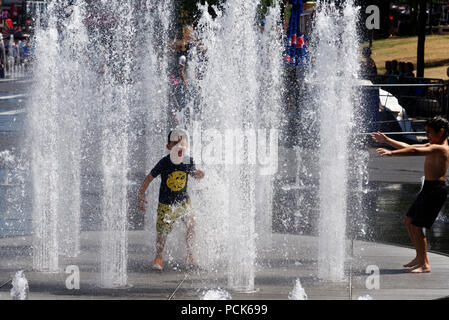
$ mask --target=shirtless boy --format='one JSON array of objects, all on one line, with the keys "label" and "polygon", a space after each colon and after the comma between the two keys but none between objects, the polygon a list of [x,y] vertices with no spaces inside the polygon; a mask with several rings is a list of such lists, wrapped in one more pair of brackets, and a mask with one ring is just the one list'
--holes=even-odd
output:
[{"label": "shirtless boy", "polygon": [[427,240],[422,228],[430,229],[437,217],[447,197],[446,182],[446,174],[449,164],[449,148],[448,144],[449,122],[444,118],[438,116],[428,121],[425,126],[426,132],[429,143],[411,145],[391,139],[379,132],[370,134],[377,143],[385,143],[396,149],[392,151],[382,148],[375,150],[382,156],[425,156],[424,170],[425,178],[424,186],[405,217],[404,221],[409,233],[410,238],[416,250],[416,257],[410,262],[404,265],[405,272],[414,273],[427,273],[431,271],[430,265],[427,255]]}]

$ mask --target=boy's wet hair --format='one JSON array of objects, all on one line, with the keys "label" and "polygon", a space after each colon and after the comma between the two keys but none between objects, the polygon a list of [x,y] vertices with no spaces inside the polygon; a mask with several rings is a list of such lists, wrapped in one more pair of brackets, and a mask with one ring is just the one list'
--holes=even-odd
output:
[{"label": "boy's wet hair", "polygon": [[440,116],[437,116],[431,119],[426,122],[426,126],[427,126],[431,128],[435,131],[437,132],[441,130],[439,129],[444,129],[443,138],[448,138],[449,132],[449,124],[448,120]]},{"label": "boy's wet hair", "polygon": [[[171,141],[171,136],[174,131],[178,131],[178,129],[173,129],[175,130],[170,130],[169,134],[168,135],[167,143],[170,144],[171,142],[175,142],[176,141]],[[184,131],[186,130],[180,130],[183,131],[186,133],[188,133]]]}]

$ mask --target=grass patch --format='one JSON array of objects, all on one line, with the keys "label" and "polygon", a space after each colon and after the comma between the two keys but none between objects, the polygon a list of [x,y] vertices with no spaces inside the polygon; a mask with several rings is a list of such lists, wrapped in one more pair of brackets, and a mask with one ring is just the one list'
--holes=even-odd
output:
[{"label": "grass patch", "polygon": [[[397,60],[400,62],[412,62],[415,66],[416,70],[417,58],[417,36],[412,37],[395,37],[373,41],[372,52],[372,57],[376,63],[378,69],[378,73],[382,74],[385,73],[385,62],[389,60]],[[424,76],[434,78],[449,79],[449,78],[446,74],[446,68],[449,67],[449,35],[427,35],[425,43],[425,65]],[[368,46],[368,42],[364,42],[363,46]]]}]

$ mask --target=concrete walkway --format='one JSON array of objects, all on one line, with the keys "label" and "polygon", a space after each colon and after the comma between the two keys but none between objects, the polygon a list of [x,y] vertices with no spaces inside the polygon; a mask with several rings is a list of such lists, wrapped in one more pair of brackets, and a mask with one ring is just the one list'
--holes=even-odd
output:
[{"label": "concrete walkway", "polygon": [[[374,299],[434,299],[449,296],[449,257],[431,253],[429,255],[432,270],[431,274],[407,274],[402,271],[402,265],[414,258],[414,250],[397,246],[355,241],[353,249],[353,259],[348,259],[346,267],[346,280],[336,283],[320,281],[317,276],[317,238],[305,236],[273,234],[272,248],[258,253],[255,282],[256,293],[246,293],[230,292],[233,299],[251,299],[260,300],[287,299],[294,286],[296,279],[300,280],[309,299],[354,299],[368,295]],[[61,272],[50,274],[32,272],[32,260],[31,237],[21,237],[0,239],[0,285],[11,279],[18,270],[25,270],[30,287],[30,299],[169,299],[199,299],[206,290],[220,288],[227,289],[227,273],[225,264],[216,270],[187,272],[181,258],[166,264],[166,269],[161,273],[150,270],[153,257],[153,244],[148,245],[146,233],[139,231],[132,231],[129,235],[128,281],[131,287],[123,289],[103,289],[98,286],[100,276],[99,272],[100,258],[99,252],[100,236],[99,232],[82,232],[82,252],[78,258],[60,258]],[[423,174],[424,157],[394,158],[382,158],[374,153],[370,153],[368,166],[370,181],[401,183],[420,183],[420,179]],[[30,81],[6,79],[0,81],[0,113],[6,116],[18,111],[13,109],[21,106],[21,100],[26,98],[23,94],[30,85]],[[280,174],[285,177],[296,177],[297,165],[296,152],[290,149],[280,148]],[[64,272],[67,265],[79,266],[81,283],[79,291],[66,289],[65,281],[69,275]],[[2,132],[0,136],[0,150],[11,149],[19,145],[22,132]],[[368,290],[365,283],[371,279],[366,272],[368,266],[377,266],[380,272],[379,289]],[[11,285],[7,284],[0,291],[0,299],[10,299],[9,292]],[[304,164],[316,162],[307,151],[302,154]],[[309,172],[316,176],[312,168]],[[346,256],[351,257],[351,251]]]},{"label": "concrete walkway", "polygon": [[[319,280],[317,276],[317,238],[307,236],[273,234],[271,249],[258,253],[255,282],[256,292],[248,293],[229,292],[234,300],[286,300],[293,289],[296,279],[300,279],[309,300],[346,300],[368,295],[374,300],[436,299],[449,296],[449,257],[432,253],[428,254],[433,271],[428,274],[408,274],[403,272],[402,265],[414,258],[414,250],[397,246],[355,241],[353,248],[353,259],[348,259],[346,266],[346,278],[340,282],[328,282]],[[227,290],[227,279],[226,266],[212,272],[205,270],[187,271],[184,265],[175,258],[171,263],[165,262],[165,268],[163,272],[152,271],[150,267],[153,256],[152,249],[146,245],[146,234],[142,231],[131,231],[129,237],[128,282],[131,287],[122,289],[105,289],[99,287],[99,256],[100,234],[96,232],[82,232],[82,252],[79,257],[70,259],[60,259],[61,272],[49,274],[32,271],[31,237],[23,237],[0,239],[0,284],[12,278],[16,271],[24,270],[30,286],[30,299],[152,299],[165,300],[170,297],[175,300],[199,300],[207,290],[221,288]],[[66,280],[69,275],[64,272],[67,265],[77,265],[80,271],[80,290],[70,290],[66,288]],[[378,289],[368,289],[366,284],[376,285],[374,276],[366,271],[369,265],[379,269]],[[10,299],[9,292],[11,285],[7,284],[0,291],[0,299]],[[347,247],[350,252],[351,246],[349,241]],[[347,257],[352,255],[347,251]]]}]

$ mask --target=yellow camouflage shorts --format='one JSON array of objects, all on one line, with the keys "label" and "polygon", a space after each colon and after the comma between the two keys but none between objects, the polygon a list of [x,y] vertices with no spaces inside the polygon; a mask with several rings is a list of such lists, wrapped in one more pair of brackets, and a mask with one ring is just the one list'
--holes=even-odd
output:
[{"label": "yellow camouflage shorts", "polygon": [[193,215],[192,205],[190,199],[176,204],[170,205],[164,204],[159,202],[157,210],[157,220],[156,227],[158,234],[167,234],[171,232],[175,221],[180,218],[185,222],[184,218],[191,216]]}]

